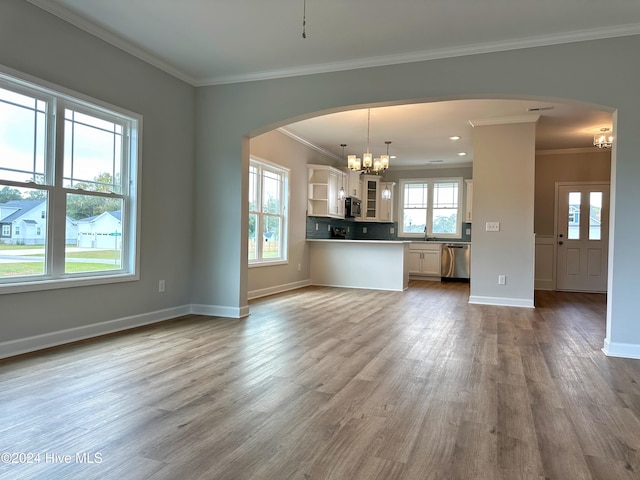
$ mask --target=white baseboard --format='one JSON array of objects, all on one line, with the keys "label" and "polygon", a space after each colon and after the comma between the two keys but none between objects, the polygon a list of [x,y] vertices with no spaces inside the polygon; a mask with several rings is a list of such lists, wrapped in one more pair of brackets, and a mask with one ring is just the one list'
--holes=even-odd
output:
[{"label": "white baseboard", "polygon": [[522,307],[525,308],[534,308],[534,304],[532,299],[503,298],[499,297],[473,296],[469,296],[469,303],[472,304],[490,305],[499,306]]},{"label": "white baseboard", "polygon": [[312,285],[311,284],[310,280],[302,280],[304,281],[295,282],[262,289],[258,289],[248,292],[248,299],[251,300],[270,295],[281,293],[292,290]]},{"label": "white baseboard", "polygon": [[194,304],[196,305],[191,305],[191,309],[190,313],[194,314],[230,318],[243,318],[249,316],[249,306],[237,307],[228,307],[211,305]]},{"label": "white baseboard", "polygon": [[133,328],[151,324],[191,314],[191,307],[187,305],[113,320],[29,337],[0,343],[0,358],[5,358],[65,344]]},{"label": "white baseboard", "polygon": [[640,359],[640,345],[636,344],[632,344],[615,342],[611,342],[606,338],[602,350],[605,355],[613,357],[617,357],[633,359]]}]

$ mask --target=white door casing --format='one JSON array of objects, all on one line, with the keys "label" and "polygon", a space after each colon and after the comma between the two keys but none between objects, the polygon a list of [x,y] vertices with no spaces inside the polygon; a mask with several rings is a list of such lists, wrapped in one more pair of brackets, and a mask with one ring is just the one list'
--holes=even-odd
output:
[{"label": "white door casing", "polygon": [[588,292],[607,292],[609,212],[609,184],[605,182],[592,183],[556,183],[556,212],[557,290]]}]

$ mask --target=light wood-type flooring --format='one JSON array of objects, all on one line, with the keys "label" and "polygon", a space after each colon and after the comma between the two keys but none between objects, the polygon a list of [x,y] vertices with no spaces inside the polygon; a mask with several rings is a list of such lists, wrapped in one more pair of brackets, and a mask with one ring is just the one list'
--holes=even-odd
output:
[{"label": "light wood-type flooring", "polygon": [[469,284],[413,281],[405,293],[311,287],[251,302],[251,316],[241,320],[192,316],[0,362],[0,452],[5,460],[32,463],[0,464],[0,479],[299,480],[389,480],[470,479],[632,480],[640,478],[640,361],[606,357],[601,351],[605,334],[605,295],[536,292],[536,309],[468,305]]}]

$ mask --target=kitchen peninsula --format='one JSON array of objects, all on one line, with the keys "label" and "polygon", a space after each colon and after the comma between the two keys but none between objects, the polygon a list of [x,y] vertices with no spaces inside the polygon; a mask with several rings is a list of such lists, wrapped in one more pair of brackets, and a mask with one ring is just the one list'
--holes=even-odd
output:
[{"label": "kitchen peninsula", "polygon": [[410,241],[327,239],[306,239],[310,246],[310,261],[311,283],[315,285],[370,289],[400,291],[408,288],[409,275],[408,262]]}]

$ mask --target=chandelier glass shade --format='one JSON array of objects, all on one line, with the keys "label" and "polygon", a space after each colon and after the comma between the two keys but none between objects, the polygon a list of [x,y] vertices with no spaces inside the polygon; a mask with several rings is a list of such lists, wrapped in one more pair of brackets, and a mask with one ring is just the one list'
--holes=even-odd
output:
[{"label": "chandelier glass shade", "polygon": [[611,148],[614,138],[609,128],[601,128],[598,134],[594,135],[594,139],[593,144],[599,148]]},{"label": "chandelier glass shade", "polygon": [[374,158],[372,153],[369,152],[370,134],[370,108],[368,114],[367,139],[367,151],[363,154],[362,159],[354,155],[347,155],[347,164],[349,169],[363,173],[380,175],[389,168],[389,144],[393,143],[390,141],[385,141],[387,148],[386,154],[381,155],[378,157]]}]

